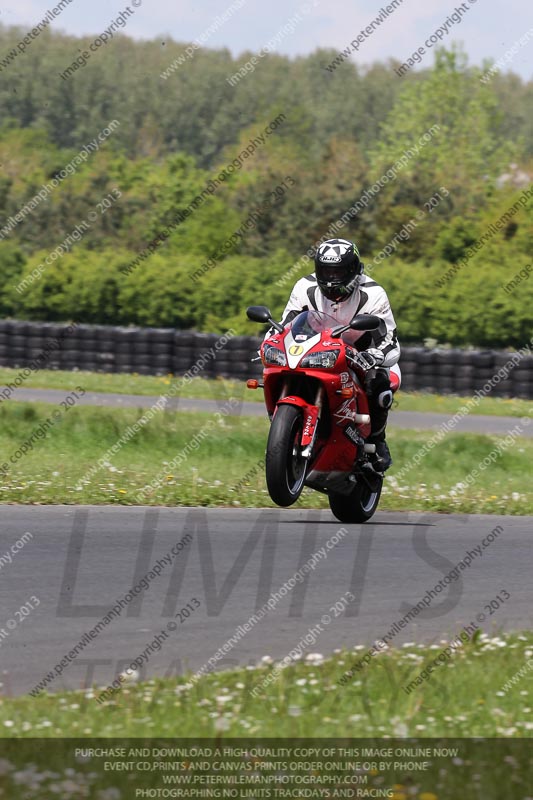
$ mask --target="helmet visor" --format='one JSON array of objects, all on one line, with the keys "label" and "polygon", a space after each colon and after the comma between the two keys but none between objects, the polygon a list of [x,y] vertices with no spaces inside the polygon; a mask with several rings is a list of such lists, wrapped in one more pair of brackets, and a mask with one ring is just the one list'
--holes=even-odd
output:
[{"label": "helmet visor", "polygon": [[320,268],[320,278],[328,283],[338,283],[341,281],[346,280],[348,271],[347,269],[339,264],[327,264]]},{"label": "helmet visor", "polygon": [[326,265],[320,265],[319,274],[320,281],[327,283],[338,284],[346,279],[348,271],[345,266],[334,264],[330,264]]}]

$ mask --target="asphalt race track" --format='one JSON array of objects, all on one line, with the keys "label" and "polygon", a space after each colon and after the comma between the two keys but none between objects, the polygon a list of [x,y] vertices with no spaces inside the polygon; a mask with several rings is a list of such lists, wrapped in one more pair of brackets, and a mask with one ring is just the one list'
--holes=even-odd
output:
[{"label": "asphalt race track", "polygon": [[[145,676],[179,674],[186,668],[198,670],[237,629],[305,564],[314,559],[314,570],[275,601],[275,607],[245,634],[218,664],[218,668],[255,663],[264,655],[281,658],[313,627],[322,626],[317,641],[304,651],[327,654],[339,647],[374,643],[484,539],[488,545],[459,576],[431,599],[429,606],[395,636],[394,642],[433,641],[458,634],[466,624],[477,623],[486,631],[532,628],[533,590],[532,517],[471,516],[378,512],[372,523],[342,527],[327,511],[47,506],[5,506],[1,507],[0,556],[27,530],[34,536],[8,563],[0,562],[0,651],[4,694],[21,694],[34,687],[125,594],[160,561],[160,571],[49,686],[53,690],[107,683],[146,648],[157,632],[176,625],[141,675]],[[348,611],[336,617],[332,605],[349,590],[356,596]],[[170,565],[163,562],[170,549],[188,533],[192,537]],[[492,616],[486,606],[502,591],[511,596]],[[41,604],[25,618],[17,611],[34,596]],[[176,611],[201,603],[180,623]],[[499,525],[491,543],[485,540]]]}]

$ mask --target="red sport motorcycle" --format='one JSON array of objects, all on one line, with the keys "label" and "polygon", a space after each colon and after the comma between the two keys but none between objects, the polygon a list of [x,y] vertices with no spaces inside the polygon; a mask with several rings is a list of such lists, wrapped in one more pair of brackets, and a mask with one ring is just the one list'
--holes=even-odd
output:
[{"label": "red sport motorcycle", "polygon": [[263,388],[271,424],[266,451],[266,481],[270,496],[277,505],[287,507],[296,502],[305,486],[327,494],[332,512],[342,523],[360,523],[369,520],[376,511],[382,490],[383,474],[374,469],[371,456],[375,451],[375,445],[364,442],[371,432],[368,400],[364,388],[364,372],[346,360],[355,337],[349,333],[376,330],[381,320],[373,315],[356,315],[348,325],[340,326],[335,319],[324,313],[312,310],[302,312],[284,328],[272,319],[269,309],[264,306],[252,306],[247,309],[248,319],[260,323],[269,323],[277,332],[262,343],[260,353],[264,368],[263,383],[253,379],[247,381],[250,389]]}]

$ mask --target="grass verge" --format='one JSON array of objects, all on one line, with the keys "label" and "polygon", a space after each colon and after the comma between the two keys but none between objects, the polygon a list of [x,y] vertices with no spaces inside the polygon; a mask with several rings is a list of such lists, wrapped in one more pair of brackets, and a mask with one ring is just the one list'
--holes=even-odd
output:
[{"label": "grass verge", "polygon": [[[267,419],[227,417],[214,422],[213,416],[197,413],[160,412],[100,467],[98,463],[126,430],[140,418],[143,410],[88,407],[75,407],[62,413],[42,438],[35,439],[28,453],[17,459],[21,446],[41,424],[58,410],[47,404],[31,403],[2,403],[0,407],[0,501],[26,503],[137,504],[137,492],[158,476],[162,485],[145,495],[142,503],[160,505],[241,506],[272,507],[266,490],[264,476],[264,452],[268,429]],[[432,435],[428,432],[391,430],[389,440],[395,463],[386,478],[380,509],[478,513],[533,514],[533,488],[528,478],[533,457],[533,441],[519,438],[469,485],[466,478],[494,448],[498,438],[492,435],[449,434],[401,479],[394,477]],[[307,489],[298,503],[300,507],[327,507],[326,497]],[[184,457],[177,467],[170,466],[180,453]]]},{"label": "grass verge", "polygon": [[[404,689],[443,649],[446,644],[418,645],[410,643],[380,653],[345,686],[338,683],[342,675],[368,649],[360,644],[352,650],[336,651],[332,657],[324,659],[319,653],[310,654],[281,670],[278,678],[253,696],[251,691],[268,677],[275,667],[267,657],[259,666],[214,673],[201,678],[189,689],[186,677],[169,677],[127,684],[110,699],[98,704],[99,688],[34,697],[0,698],[0,736],[19,737],[140,737],[334,737],[352,738],[365,737],[529,737],[533,728],[533,688],[530,680],[515,677],[533,655],[533,634],[486,635],[475,635],[409,694]],[[515,676],[514,685],[507,684]]]},{"label": "grass verge", "polygon": [[[22,385],[26,388],[46,388],[70,391],[80,384],[88,391],[158,396],[168,390],[172,382],[179,381],[179,377],[169,376],[156,377],[122,373],[118,374],[77,371],[39,370],[28,377]],[[208,379],[197,377],[181,387],[179,394],[183,398],[222,399],[232,396],[254,402],[263,402],[263,395],[261,391],[252,391],[247,389],[244,381],[221,379]],[[441,395],[423,392],[406,393],[401,391],[397,396],[395,408],[404,411],[435,412],[452,415],[463,406],[467,398],[454,395]],[[533,401],[515,399],[484,397],[469,413],[477,415],[523,416],[533,413]],[[0,386],[14,381],[20,370],[0,367]]]}]

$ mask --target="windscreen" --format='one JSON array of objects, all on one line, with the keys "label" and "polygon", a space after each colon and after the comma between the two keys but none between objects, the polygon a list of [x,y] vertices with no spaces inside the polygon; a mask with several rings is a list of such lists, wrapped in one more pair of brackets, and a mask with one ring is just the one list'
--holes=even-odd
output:
[{"label": "windscreen", "polygon": [[333,328],[339,326],[337,320],[325,313],[312,310],[313,311],[305,311],[299,314],[292,322],[290,326],[293,338],[297,341],[303,341],[316,335],[324,330]]}]

